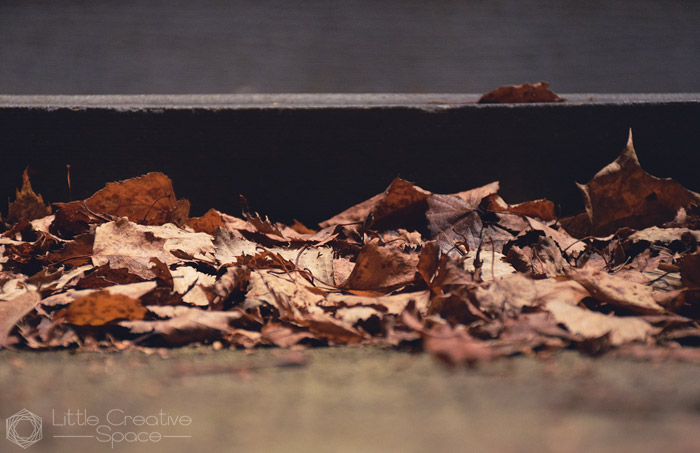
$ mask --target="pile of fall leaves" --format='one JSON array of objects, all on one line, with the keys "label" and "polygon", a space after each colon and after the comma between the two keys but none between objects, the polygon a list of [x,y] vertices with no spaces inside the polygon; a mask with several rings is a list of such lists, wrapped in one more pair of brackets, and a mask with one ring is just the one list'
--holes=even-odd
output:
[{"label": "pile of fall leaves", "polygon": [[700,361],[700,315],[700,196],[672,180],[653,177],[640,168],[631,139],[622,154],[581,188],[587,211],[573,218],[557,219],[553,203],[543,200],[510,205],[498,196],[498,182],[451,195],[434,194],[400,178],[393,181],[386,191],[321,223],[316,231],[297,223],[288,227],[244,210],[242,219],[210,209],[203,217],[188,218],[189,202],[175,199],[171,181],[160,172],[109,184],[86,200],[54,204],[54,213],[32,189],[25,171],[24,185],[10,205],[0,240],[0,347],[42,349],[65,348],[102,349],[150,348],[202,343],[215,347],[304,346],[361,344],[427,351],[453,365],[521,354],[545,355],[569,347],[591,354],[609,352],[649,358],[671,358]]}]

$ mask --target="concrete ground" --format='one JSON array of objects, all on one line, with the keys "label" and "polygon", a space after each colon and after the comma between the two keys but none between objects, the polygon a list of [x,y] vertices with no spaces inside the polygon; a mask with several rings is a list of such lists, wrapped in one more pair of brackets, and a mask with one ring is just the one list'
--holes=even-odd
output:
[{"label": "concrete ground", "polygon": [[[193,348],[166,351],[164,356],[133,351],[120,353],[0,352],[0,418],[7,418],[24,408],[41,417],[43,438],[25,450],[46,452],[103,451],[148,452],[233,451],[414,452],[436,451],[611,452],[700,452],[700,366],[682,363],[655,364],[615,358],[588,358],[569,351],[547,360],[528,358],[503,360],[473,368],[447,369],[427,356],[367,347],[313,349],[302,352],[310,361],[307,366],[278,366],[299,357],[280,350],[234,351]],[[31,437],[32,424],[22,419],[12,428],[22,440]],[[2,437],[0,451],[25,451]]]}]

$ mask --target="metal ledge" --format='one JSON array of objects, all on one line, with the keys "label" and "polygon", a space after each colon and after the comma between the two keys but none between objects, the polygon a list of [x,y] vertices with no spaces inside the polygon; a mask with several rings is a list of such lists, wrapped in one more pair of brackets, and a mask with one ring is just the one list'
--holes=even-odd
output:
[{"label": "metal ledge", "polygon": [[86,95],[82,96],[54,95],[0,95],[0,108],[25,108],[51,110],[60,109],[97,109],[120,110],[167,109],[283,109],[366,108],[411,108],[429,110],[463,108],[531,108],[535,106],[558,107],[601,105],[656,104],[700,103],[700,93],[642,94],[562,94],[568,101],[561,103],[486,105],[476,104],[481,95],[477,94],[368,94],[212,94],[190,95]]}]

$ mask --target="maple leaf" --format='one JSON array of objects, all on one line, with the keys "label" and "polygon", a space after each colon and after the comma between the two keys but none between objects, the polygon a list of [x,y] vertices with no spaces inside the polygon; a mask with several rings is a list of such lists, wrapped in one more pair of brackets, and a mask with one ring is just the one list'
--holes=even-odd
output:
[{"label": "maple leaf", "polygon": [[[449,195],[432,195],[427,201],[429,209],[426,214],[429,223],[428,227],[434,238],[440,246],[442,252],[454,257],[464,256],[465,252],[479,249],[501,251],[505,243],[513,238],[513,232],[507,227],[499,225],[499,214],[479,211],[473,202],[468,202],[461,198]],[[524,225],[515,225],[519,230]]]},{"label": "maple leaf", "polygon": [[547,82],[538,82],[534,84],[525,83],[520,85],[509,85],[500,87],[485,94],[479,99],[478,103],[482,104],[501,103],[522,103],[545,102],[561,102],[566,101],[548,88],[551,85]]},{"label": "maple leaf", "polygon": [[627,146],[616,160],[601,170],[585,185],[578,185],[583,195],[591,234],[601,236],[613,233],[621,227],[629,227],[640,230],[647,227],[658,226],[674,219],[679,209],[700,203],[700,194],[687,190],[679,183],[669,178],[658,178],[649,174],[641,168],[633,145],[631,129]]},{"label": "maple leaf", "polygon": [[8,208],[7,223],[13,224],[21,220],[29,221],[47,216],[51,214],[51,207],[45,204],[41,195],[37,194],[33,191],[28,173],[28,169],[25,169],[22,176],[23,180],[22,188],[17,190],[15,201],[9,203]]}]

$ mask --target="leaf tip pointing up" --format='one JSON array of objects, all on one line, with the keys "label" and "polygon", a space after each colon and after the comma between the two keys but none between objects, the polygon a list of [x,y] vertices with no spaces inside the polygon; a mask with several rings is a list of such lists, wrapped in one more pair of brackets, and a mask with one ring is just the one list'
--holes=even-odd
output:
[{"label": "leaf tip pointing up", "polygon": [[628,140],[626,146],[616,161],[622,166],[625,163],[632,163],[636,165],[636,166],[640,166],[636,152],[634,148],[633,139],[632,128],[629,129]]}]

